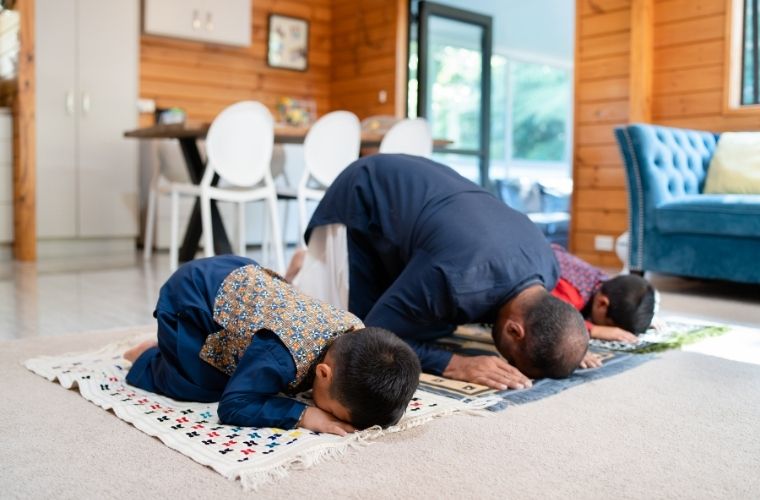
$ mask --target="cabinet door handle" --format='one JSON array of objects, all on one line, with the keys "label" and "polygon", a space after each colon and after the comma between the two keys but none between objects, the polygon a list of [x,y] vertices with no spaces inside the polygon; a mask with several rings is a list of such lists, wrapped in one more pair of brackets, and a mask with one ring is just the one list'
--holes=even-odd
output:
[{"label": "cabinet door handle", "polygon": [[207,12],[206,15],[206,27],[207,31],[212,31],[214,30],[214,26],[212,14],[211,12]]},{"label": "cabinet door handle", "polygon": [[89,94],[83,91],[82,96],[81,104],[83,115],[88,115],[91,107],[91,100]]},{"label": "cabinet door handle", "polygon": [[197,10],[193,10],[193,16],[192,25],[193,29],[197,30],[201,28],[201,23],[200,12],[196,9]]},{"label": "cabinet door handle", "polygon": [[72,116],[74,113],[74,105],[75,107],[74,99],[74,95],[73,91],[70,90],[66,92],[65,101],[65,107],[67,115]]}]

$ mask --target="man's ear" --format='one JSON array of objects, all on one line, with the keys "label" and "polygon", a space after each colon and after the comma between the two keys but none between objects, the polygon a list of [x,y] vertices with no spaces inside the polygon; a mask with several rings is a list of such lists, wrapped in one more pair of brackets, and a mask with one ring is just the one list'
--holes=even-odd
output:
[{"label": "man's ear", "polygon": [[331,383],[332,379],[332,368],[328,364],[324,363],[318,363],[315,369],[315,377],[322,379],[329,384]]},{"label": "man's ear", "polygon": [[525,336],[525,332],[524,325],[520,322],[508,318],[504,326],[503,332],[514,340],[518,341],[522,341]]}]

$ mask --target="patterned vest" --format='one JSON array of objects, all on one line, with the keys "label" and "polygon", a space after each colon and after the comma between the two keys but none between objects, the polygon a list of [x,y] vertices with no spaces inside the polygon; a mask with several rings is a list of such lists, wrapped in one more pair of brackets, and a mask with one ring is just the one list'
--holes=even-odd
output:
[{"label": "patterned vest", "polygon": [[311,368],[337,336],[362,328],[363,324],[357,317],[333,306],[302,294],[277,274],[256,264],[251,264],[235,270],[226,277],[216,295],[213,314],[213,319],[225,329],[208,336],[199,354],[201,359],[231,376],[257,331],[264,329],[275,333],[290,352],[296,367],[296,377],[288,386],[292,392],[308,377]]},{"label": "patterned vest", "polygon": [[562,246],[555,244],[550,244],[553,250],[560,267],[560,278],[568,282],[577,289],[583,299],[584,307],[600,288],[603,281],[605,281],[609,278],[607,274],[601,270],[591,265],[579,258],[567,252]]}]

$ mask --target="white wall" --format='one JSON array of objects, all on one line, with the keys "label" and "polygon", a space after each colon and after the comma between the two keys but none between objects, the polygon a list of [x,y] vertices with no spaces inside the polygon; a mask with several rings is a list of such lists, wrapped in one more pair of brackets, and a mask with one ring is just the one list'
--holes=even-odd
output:
[{"label": "white wall", "polygon": [[575,0],[434,0],[438,3],[491,16],[493,17],[493,46],[495,51],[502,50],[518,51],[572,63],[574,52]]}]

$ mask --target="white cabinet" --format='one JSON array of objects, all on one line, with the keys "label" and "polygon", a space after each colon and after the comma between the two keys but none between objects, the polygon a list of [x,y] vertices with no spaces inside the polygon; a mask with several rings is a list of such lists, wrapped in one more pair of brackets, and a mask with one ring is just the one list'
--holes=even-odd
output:
[{"label": "white cabinet", "polygon": [[12,114],[10,109],[6,108],[0,108],[0,243],[10,243],[13,239],[13,199],[12,160],[13,156],[12,147]]},{"label": "white cabinet", "polygon": [[251,0],[144,0],[144,33],[208,42],[250,47],[252,30],[251,19]]},{"label": "white cabinet", "polygon": [[138,218],[137,147],[136,142],[123,138],[123,131],[137,127],[138,68],[139,60],[139,0],[120,0],[116,3],[97,0],[36,0],[36,128],[37,182],[37,225],[39,238],[132,237],[136,235]]}]

